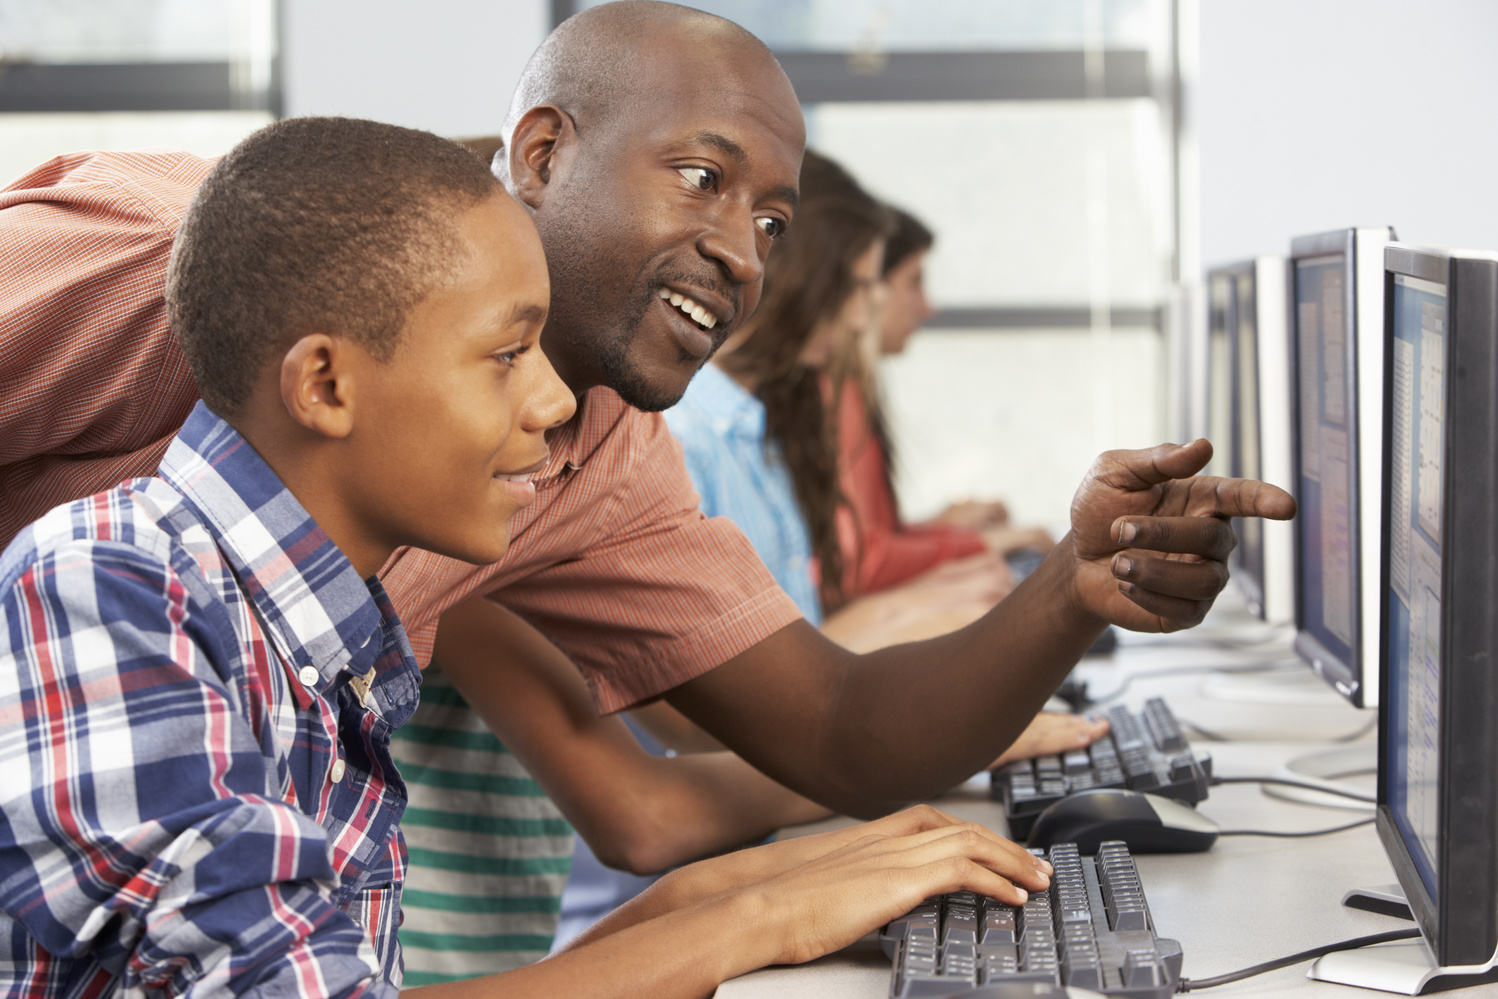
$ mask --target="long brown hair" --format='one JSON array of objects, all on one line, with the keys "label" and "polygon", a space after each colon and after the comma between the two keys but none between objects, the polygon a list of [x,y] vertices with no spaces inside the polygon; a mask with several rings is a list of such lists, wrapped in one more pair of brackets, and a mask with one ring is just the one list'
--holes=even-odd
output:
[{"label": "long brown hair", "polygon": [[[819,566],[823,608],[834,609],[844,603],[844,564],[836,528],[836,511],[843,501],[838,482],[836,408],[843,382],[857,373],[857,336],[843,336],[825,373],[802,365],[799,357],[818,328],[836,318],[849,298],[859,290],[853,271],[855,262],[890,230],[889,212],[835,162],[808,150],[803,161],[800,178],[801,201],[789,230],[769,254],[763,296],[741,342],[718,361],[724,370],[756,384],[755,395],[765,404],[767,438],[780,443]],[[821,375],[825,374],[832,388],[824,397]]]},{"label": "long brown hair", "polygon": [[[884,483],[894,510],[899,513],[898,495],[893,485],[896,456],[893,439],[889,430],[882,384],[879,378],[878,357],[868,359],[860,374],[860,386],[864,399],[869,432],[883,456]],[[902,263],[914,255],[929,251],[934,245],[934,234],[919,218],[896,206],[888,207],[892,228],[886,240],[882,272],[885,279]]]}]

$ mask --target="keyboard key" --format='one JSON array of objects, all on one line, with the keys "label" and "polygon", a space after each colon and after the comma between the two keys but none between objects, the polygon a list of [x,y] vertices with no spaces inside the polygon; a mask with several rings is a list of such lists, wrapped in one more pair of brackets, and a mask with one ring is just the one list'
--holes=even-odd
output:
[{"label": "keyboard key", "polygon": [[1171,758],[1168,764],[1168,772],[1170,781],[1174,782],[1189,781],[1194,779],[1197,772],[1195,761],[1189,754],[1183,754],[1178,756]]},{"label": "keyboard key", "polygon": [[1147,952],[1130,951],[1125,955],[1121,976],[1125,985],[1129,987],[1150,986],[1162,984],[1165,980],[1165,971],[1156,954],[1152,950]]},{"label": "keyboard key", "polygon": [[1014,911],[1005,906],[1002,910],[990,909],[985,913],[981,929],[980,945],[987,946],[999,944],[1012,944],[1016,941],[1017,922]]},{"label": "keyboard key", "polygon": [[949,904],[942,925],[942,944],[958,943],[973,945],[977,943],[978,921],[976,905],[959,904]]}]

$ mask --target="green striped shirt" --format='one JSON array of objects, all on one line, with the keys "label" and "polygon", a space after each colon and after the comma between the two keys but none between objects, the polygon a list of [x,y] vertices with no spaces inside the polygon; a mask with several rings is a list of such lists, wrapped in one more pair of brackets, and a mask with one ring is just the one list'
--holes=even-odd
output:
[{"label": "green striped shirt", "polygon": [[481,721],[436,666],[424,670],[420,704],[409,722],[394,732],[391,750],[409,790],[409,803],[402,822],[410,862],[402,896],[403,920],[398,934],[404,953],[406,987],[468,978],[523,966],[546,956],[556,928],[561,896],[571,864],[574,831],[533,779]]}]

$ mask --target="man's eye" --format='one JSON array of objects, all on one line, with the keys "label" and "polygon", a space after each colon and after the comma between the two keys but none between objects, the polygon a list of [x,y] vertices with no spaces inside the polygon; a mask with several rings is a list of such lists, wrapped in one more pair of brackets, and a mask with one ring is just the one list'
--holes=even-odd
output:
[{"label": "man's eye", "polygon": [[786,229],[786,224],[783,220],[772,217],[762,217],[755,220],[756,224],[769,238],[774,239],[782,235]]},{"label": "man's eye", "polygon": [[710,191],[716,188],[718,181],[717,172],[710,169],[698,167],[687,167],[679,169],[679,173],[691,184],[698,189],[704,191]]}]

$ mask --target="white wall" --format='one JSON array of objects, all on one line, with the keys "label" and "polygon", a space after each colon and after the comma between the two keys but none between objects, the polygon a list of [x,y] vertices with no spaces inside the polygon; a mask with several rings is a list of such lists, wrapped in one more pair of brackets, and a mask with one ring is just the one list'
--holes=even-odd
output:
[{"label": "white wall", "polygon": [[1200,4],[1200,73],[1194,112],[1200,155],[1202,257],[1207,266],[1257,254],[1286,252],[1290,237],[1353,225],[1392,224],[1406,241],[1498,250],[1498,124],[1498,3],[1483,0],[1206,0]]},{"label": "white wall", "polygon": [[550,29],[550,4],[545,0],[369,0],[284,0],[282,38],[287,115],[334,114],[370,118],[458,137],[497,134],[524,64]]}]

